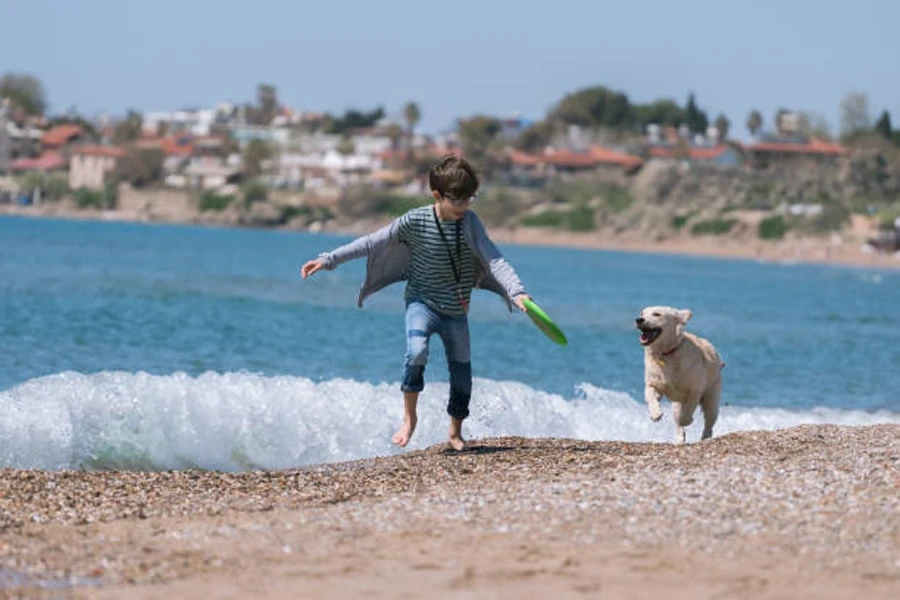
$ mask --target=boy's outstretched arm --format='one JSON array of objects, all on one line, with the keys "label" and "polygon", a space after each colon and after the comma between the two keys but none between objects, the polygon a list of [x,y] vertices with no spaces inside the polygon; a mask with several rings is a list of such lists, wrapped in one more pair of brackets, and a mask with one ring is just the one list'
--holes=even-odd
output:
[{"label": "boy's outstretched arm", "polygon": [[305,263],[301,268],[301,275],[303,279],[305,279],[320,270],[324,268],[324,262],[320,259],[314,259]]},{"label": "boy's outstretched arm", "polygon": [[316,259],[309,260],[301,267],[300,272],[303,279],[321,270],[332,270],[344,262],[367,255],[387,245],[397,238],[407,219],[406,214],[396,219],[391,223],[372,233],[361,237],[330,252],[321,253]]},{"label": "boy's outstretched arm", "polygon": [[489,269],[496,279],[505,287],[510,298],[521,311],[527,311],[522,301],[531,297],[526,291],[524,286],[515,271],[490,238],[483,224],[477,214],[473,213],[473,225],[475,241],[481,253],[487,260]]}]

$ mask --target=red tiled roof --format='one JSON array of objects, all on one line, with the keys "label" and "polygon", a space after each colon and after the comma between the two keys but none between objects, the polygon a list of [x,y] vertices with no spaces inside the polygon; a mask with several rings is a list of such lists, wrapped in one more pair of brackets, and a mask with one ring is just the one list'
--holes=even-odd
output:
[{"label": "red tiled roof", "polygon": [[75,137],[82,135],[83,131],[79,126],[71,124],[63,124],[51,128],[44,133],[42,137],[41,142],[44,146],[53,147],[61,146],[69,142]]},{"label": "red tiled roof", "polygon": [[597,162],[591,153],[585,152],[579,152],[562,149],[564,150],[547,149],[543,154],[542,158],[543,162],[557,166],[574,167],[588,167],[592,166]]},{"label": "red tiled roof", "polygon": [[12,171],[20,171],[39,170],[44,171],[57,169],[64,166],[64,161],[57,152],[48,151],[43,153],[40,157],[34,158],[21,158],[11,162],[9,166]]},{"label": "red tiled roof", "polygon": [[194,144],[191,138],[176,136],[170,136],[162,138],[147,138],[138,140],[135,145],[140,148],[145,149],[159,149],[165,154],[171,156],[191,156],[194,148]]},{"label": "red tiled roof", "polygon": [[125,156],[126,152],[123,148],[116,146],[90,145],[80,145],[73,147],[71,151],[73,155],[77,154],[82,155],[98,156],[113,157],[113,158]]},{"label": "red tiled roof", "polygon": [[808,143],[778,142],[762,142],[752,143],[744,146],[746,150],[753,152],[778,153],[813,154],[824,155],[842,155],[847,154],[847,149],[840,144],[824,141],[817,138],[812,138]]},{"label": "red tiled roof", "polygon": [[[708,160],[717,158],[723,154],[728,149],[728,145],[724,144],[720,144],[713,147],[690,147],[688,150],[688,156],[693,159]],[[677,155],[679,151],[677,147],[663,146],[654,146],[649,149],[649,156],[657,158],[671,158]]]},{"label": "red tiled roof", "polygon": [[598,162],[608,164],[617,164],[628,168],[637,166],[641,164],[642,160],[638,157],[619,152],[600,146],[592,146],[590,152]]},{"label": "red tiled roof", "polygon": [[536,166],[542,163],[541,157],[517,150],[511,149],[509,152],[509,158],[513,164],[523,166]]},{"label": "red tiled roof", "polygon": [[587,152],[578,152],[565,149],[561,150],[547,149],[541,154],[531,154],[516,150],[509,150],[509,158],[513,164],[521,166],[533,166],[544,164],[565,167],[590,167],[602,164],[610,164],[630,168],[640,165],[642,162],[640,158],[599,146],[592,146]]}]

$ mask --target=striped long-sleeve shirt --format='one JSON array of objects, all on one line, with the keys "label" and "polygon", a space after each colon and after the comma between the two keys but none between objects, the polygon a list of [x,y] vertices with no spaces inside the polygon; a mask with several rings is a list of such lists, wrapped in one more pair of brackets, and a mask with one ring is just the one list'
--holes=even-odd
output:
[{"label": "striped long-sleeve shirt", "polygon": [[[404,222],[409,226],[415,219],[413,215],[424,209],[414,209],[374,232],[360,237],[329,252],[322,252],[319,257],[323,262],[325,269],[330,270],[347,261],[363,256],[367,257],[366,273],[357,298],[357,306],[362,307],[366,297],[396,282],[409,280],[413,253],[410,245],[400,240],[400,227]],[[470,262],[474,269],[474,287],[493,292],[505,300],[508,310],[513,311],[515,297],[527,293],[515,271],[489,237],[475,211],[467,210],[460,221],[462,243],[466,245],[474,257]],[[456,230],[452,230],[454,250]],[[449,240],[450,232],[444,231]]]},{"label": "striped long-sleeve shirt", "polygon": [[424,206],[406,213],[398,223],[399,240],[411,248],[411,257],[405,294],[407,299],[414,298],[420,299],[433,309],[444,314],[456,316],[465,314],[475,282],[475,269],[473,253],[461,232],[461,220],[451,221],[439,220],[432,206]]}]

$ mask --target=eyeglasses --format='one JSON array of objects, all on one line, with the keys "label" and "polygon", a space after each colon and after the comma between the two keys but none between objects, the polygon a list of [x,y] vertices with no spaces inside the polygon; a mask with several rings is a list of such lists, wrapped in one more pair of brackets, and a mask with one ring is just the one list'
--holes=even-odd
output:
[{"label": "eyeglasses", "polygon": [[459,199],[450,197],[445,195],[442,195],[443,198],[447,200],[454,205],[459,206],[469,205],[477,200],[477,194],[470,196],[472,197]]}]

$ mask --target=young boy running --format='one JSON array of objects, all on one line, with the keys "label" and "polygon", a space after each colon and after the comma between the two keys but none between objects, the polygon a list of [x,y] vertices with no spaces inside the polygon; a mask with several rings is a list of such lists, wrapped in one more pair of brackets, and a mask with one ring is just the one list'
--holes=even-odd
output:
[{"label": "young boy running", "polygon": [[523,300],[529,297],[516,273],[490,239],[480,219],[469,207],[475,199],[480,183],[472,166],[463,158],[450,155],[442,158],[429,170],[429,184],[435,204],[412,209],[385,227],[305,263],[300,270],[304,279],[322,269],[331,270],[351,259],[367,256],[366,276],[358,297],[358,307],[371,294],[395,282],[407,280],[405,293],[406,313],[405,319],[407,346],[401,387],[404,397],[405,416],[403,424],[392,438],[392,442],[404,448],[416,429],[418,396],[424,388],[424,371],[427,363],[429,342],[435,332],[442,338],[449,369],[450,393],[447,411],[450,416],[449,443],[456,450],[464,450],[466,443],[462,435],[462,421],[468,417],[472,383],[468,318],[469,302],[473,288],[487,289],[503,297],[511,310],[513,303],[524,311]]}]

